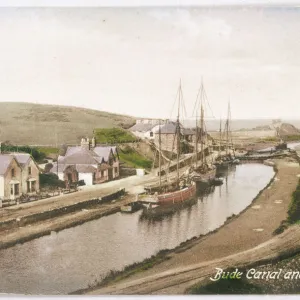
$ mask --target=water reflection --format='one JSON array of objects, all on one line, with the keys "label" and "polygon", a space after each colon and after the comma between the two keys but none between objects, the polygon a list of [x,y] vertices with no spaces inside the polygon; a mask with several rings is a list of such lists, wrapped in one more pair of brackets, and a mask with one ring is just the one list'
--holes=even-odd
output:
[{"label": "water reflection", "polygon": [[100,279],[112,269],[119,270],[125,266],[142,260],[156,253],[160,250],[175,247],[187,239],[204,234],[219,227],[233,214],[237,214],[250,204],[252,200],[263,187],[267,184],[274,173],[272,168],[261,164],[245,164],[229,170],[228,174],[222,176],[227,179],[227,184],[213,188],[210,192],[197,198],[188,206],[177,212],[158,221],[141,219],[141,211],[131,214],[124,214],[118,213],[72,228],[37,239],[24,244],[0,251],[0,262],[1,266],[0,277],[0,290],[4,293],[19,293],[64,294],[86,287],[96,279]]}]

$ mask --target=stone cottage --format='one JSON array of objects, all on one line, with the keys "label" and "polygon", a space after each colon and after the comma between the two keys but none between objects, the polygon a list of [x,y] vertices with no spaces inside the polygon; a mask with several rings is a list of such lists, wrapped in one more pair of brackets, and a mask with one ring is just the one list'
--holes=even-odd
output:
[{"label": "stone cottage", "polygon": [[[176,128],[177,124],[173,121],[169,121],[165,124],[160,127],[161,143],[162,150],[177,153],[177,145]],[[189,128],[185,128],[180,124],[180,136],[181,141],[185,141],[187,144],[191,144],[195,142],[196,135],[195,131]],[[155,133],[154,141],[157,146],[159,142],[159,129],[157,129]]]},{"label": "stone cottage", "polygon": [[25,153],[11,153],[7,154],[0,154],[0,200],[9,199],[13,200],[19,198],[23,194],[33,194],[39,191],[39,169],[33,159],[29,154]]},{"label": "stone cottage", "polygon": [[83,180],[86,186],[97,184],[114,179],[119,177],[119,158],[117,148],[116,146],[97,146],[95,139],[83,138],[80,146],[73,146],[67,148],[65,155],[58,157],[57,163],[54,164],[50,172],[57,174],[60,180],[65,181],[67,185]]}]

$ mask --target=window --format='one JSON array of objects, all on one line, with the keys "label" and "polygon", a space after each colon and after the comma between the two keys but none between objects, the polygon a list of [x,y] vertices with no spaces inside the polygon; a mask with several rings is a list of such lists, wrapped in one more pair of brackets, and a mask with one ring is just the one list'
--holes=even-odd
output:
[{"label": "window", "polygon": [[101,171],[101,177],[104,177],[104,171]]},{"label": "window", "polygon": [[13,169],[15,168],[11,169],[11,176],[14,177],[15,175],[15,169]]},{"label": "window", "polygon": [[31,175],[31,167],[28,167],[28,175]]},{"label": "window", "polygon": [[118,168],[116,166],[115,168],[115,174],[119,173],[118,172]]},{"label": "window", "polygon": [[150,135],[150,137],[153,137],[153,132],[151,130]]},{"label": "window", "polygon": [[11,195],[15,194],[13,192],[13,185],[11,185]]}]

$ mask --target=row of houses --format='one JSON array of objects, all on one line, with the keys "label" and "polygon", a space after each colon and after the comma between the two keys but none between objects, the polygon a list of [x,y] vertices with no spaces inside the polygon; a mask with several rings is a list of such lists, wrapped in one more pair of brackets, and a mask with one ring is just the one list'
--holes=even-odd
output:
[{"label": "row of houses", "polygon": [[[49,173],[53,173],[58,175],[59,179],[64,181],[67,188],[73,183],[81,181],[86,185],[93,185],[118,178],[120,174],[119,157],[117,147],[113,146],[97,146],[94,138],[90,140],[87,138],[82,140],[79,146],[68,147],[64,155],[59,156],[56,163],[54,163]],[[40,191],[40,184],[39,175],[41,171],[39,167],[30,154],[26,153],[0,153],[0,207],[3,200],[14,200],[19,198],[23,195],[33,195]]]}]

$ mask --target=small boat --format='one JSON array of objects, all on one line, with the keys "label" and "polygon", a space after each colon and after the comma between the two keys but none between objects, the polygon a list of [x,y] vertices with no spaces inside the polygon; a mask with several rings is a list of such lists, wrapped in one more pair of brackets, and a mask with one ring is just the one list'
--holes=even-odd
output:
[{"label": "small boat", "polygon": [[282,141],[283,142],[281,142],[275,146],[275,150],[287,150],[288,146],[287,148],[287,143],[286,143]]},{"label": "small boat", "polygon": [[138,202],[133,202],[131,203],[123,206],[122,205],[120,209],[122,213],[132,213],[137,211],[141,209],[142,208],[142,204]]},{"label": "small boat", "polygon": [[140,217],[141,219],[156,220],[160,220],[168,216],[172,215],[178,211],[184,208],[189,207],[197,203],[198,200],[197,197],[194,197],[190,199],[182,202],[175,203],[171,205],[157,205],[153,204],[145,205],[143,212]]},{"label": "small boat", "polygon": [[220,178],[216,177],[212,179],[211,180],[211,185],[215,185],[216,186],[224,184],[223,183],[223,178]]},{"label": "small boat", "polygon": [[234,160],[233,158],[232,164],[239,164],[240,162],[240,160],[236,158]]},{"label": "small boat", "polygon": [[215,167],[211,169],[206,171],[207,172],[201,172],[193,171],[191,175],[192,180],[196,182],[208,182],[212,179],[216,177],[216,169]]}]

